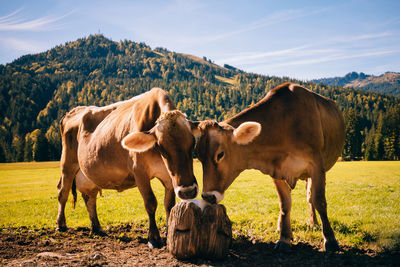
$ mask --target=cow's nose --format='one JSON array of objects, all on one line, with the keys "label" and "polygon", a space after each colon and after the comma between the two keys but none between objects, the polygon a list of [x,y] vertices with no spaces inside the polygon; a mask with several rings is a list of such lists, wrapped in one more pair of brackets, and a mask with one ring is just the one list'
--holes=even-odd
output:
[{"label": "cow's nose", "polygon": [[216,196],[213,194],[202,193],[202,198],[206,201],[212,204],[216,204]]},{"label": "cow's nose", "polygon": [[197,184],[193,185],[195,186],[184,187],[180,187],[177,193],[177,196],[181,199],[193,199],[197,196],[198,190]]}]

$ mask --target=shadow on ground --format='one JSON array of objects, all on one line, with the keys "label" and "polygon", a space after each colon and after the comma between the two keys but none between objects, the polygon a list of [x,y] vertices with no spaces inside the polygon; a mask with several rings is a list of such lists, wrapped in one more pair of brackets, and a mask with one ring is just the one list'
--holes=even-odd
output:
[{"label": "shadow on ground", "polygon": [[249,266],[282,265],[356,265],[360,266],[371,265],[395,266],[400,264],[400,249],[380,252],[372,250],[363,250],[350,247],[344,247],[342,252],[330,253],[321,252],[320,248],[304,243],[295,244],[289,251],[279,252],[274,250],[274,243],[256,242],[247,239],[243,236],[239,236],[233,241],[231,249],[225,259],[217,261],[213,260],[195,259],[188,261],[179,261],[169,254],[165,246],[161,248],[152,250],[148,248],[146,238],[147,234],[144,226],[135,230],[131,225],[119,225],[106,230],[108,236],[102,237],[91,235],[88,228],[70,229],[63,234],[52,229],[39,229],[35,230],[24,228],[0,229],[0,265],[11,266],[50,266],[54,265],[83,266],[101,266],[105,265],[130,266],[136,265],[145,266],[149,265],[156,266]]}]

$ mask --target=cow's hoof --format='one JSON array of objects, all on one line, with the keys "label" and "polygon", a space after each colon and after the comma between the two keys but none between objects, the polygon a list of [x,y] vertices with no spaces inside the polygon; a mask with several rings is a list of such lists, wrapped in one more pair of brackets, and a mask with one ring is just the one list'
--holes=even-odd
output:
[{"label": "cow's hoof", "polygon": [[282,251],[286,251],[290,250],[291,246],[290,243],[287,243],[282,241],[278,241],[275,246],[274,249],[275,250]]},{"label": "cow's hoof", "polygon": [[149,248],[152,249],[156,248],[160,248],[162,247],[162,243],[161,240],[149,239],[148,244]]},{"label": "cow's hoof", "polygon": [[335,239],[333,240],[329,240],[325,241],[324,246],[325,251],[330,252],[340,251],[341,249],[337,241]]},{"label": "cow's hoof", "polygon": [[55,229],[59,232],[65,232],[69,229],[65,226],[59,226]]},{"label": "cow's hoof", "polygon": [[107,233],[102,230],[95,230],[97,231],[92,231],[92,234],[95,235],[103,237],[108,236]]}]

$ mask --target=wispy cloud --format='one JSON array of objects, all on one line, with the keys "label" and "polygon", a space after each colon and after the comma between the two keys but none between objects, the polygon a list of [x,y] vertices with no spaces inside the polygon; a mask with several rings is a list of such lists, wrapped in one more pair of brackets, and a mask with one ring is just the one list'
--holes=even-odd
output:
[{"label": "wispy cloud", "polygon": [[236,30],[213,34],[200,36],[190,37],[183,37],[177,36],[176,38],[180,43],[193,44],[205,44],[224,39],[237,35],[255,30],[269,26],[283,23],[301,18],[310,16],[324,12],[328,11],[330,8],[310,9],[304,9],[288,9],[275,12],[267,16],[254,21],[244,25],[236,29]]},{"label": "wispy cloud", "polygon": [[279,57],[280,58],[291,56],[299,56],[297,55],[305,56],[323,54],[337,52],[337,49],[322,48],[320,49],[310,49],[310,45],[302,45],[304,46],[295,47],[286,49],[267,52],[244,53],[230,57],[226,57],[221,59],[217,59],[218,62],[225,62],[243,64],[249,63],[256,62],[260,60],[275,58]]},{"label": "wispy cloud", "polygon": [[384,50],[380,51],[379,50],[375,51],[365,51],[360,53],[350,54],[338,54],[326,55],[319,57],[306,59],[294,60],[277,63],[269,64],[259,63],[265,67],[278,67],[297,66],[314,64],[333,61],[344,60],[348,59],[361,58],[386,55],[392,54],[396,54],[400,53],[400,50]]},{"label": "wispy cloud", "polygon": [[39,18],[33,19],[29,19],[25,18],[20,14],[23,8],[21,8],[7,15],[0,17],[0,31],[46,31],[57,30],[63,27],[63,25],[60,21],[74,12],[72,11],[60,16],[46,16]]},{"label": "wispy cloud", "polygon": [[391,36],[393,34],[389,32],[384,32],[380,33],[363,34],[354,36],[337,36],[325,41],[311,43],[300,46],[285,49],[265,52],[249,52],[222,58],[216,60],[219,64],[227,63],[242,67],[248,66],[246,69],[250,68],[254,70],[257,66],[269,67],[270,66],[278,67],[316,64],[325,62],[378,56],[400,53],[400,50],[385,48],[376,49],[372,46],[367,44],[367,47],[362,49],[355,49],[355,45],[359,44],[362,40],[364,45],[369,40]]},{"label": "wispy cloud", "polygon": [[35,53],[40,52],[46,49],[46,45],[44,43],[40,43],[36,41],[29,40],[25,40],[11,37],[0,37],[0,42],[3,46],[13,50],[18,51],[24,53]]},{"label": "wispy cloud", "polygon": [[400,16],[396,16],[398,17],[391,18],[376,25],[376,27],[380,27],[391,26],[396,25],[400,23]]},{"label": "wispy cloud", "polygon": [[379,38],[386,37],[393,35],[391,32],[385,31],[387,32],[373,33],[366,34],[351,36],[341,36],[333,38],[325,42],[323,42],[317,43],[321,45],[323,44],[327,44],[344,43],[348,43],[358,41],[366,40],[371,39],[375,39]]},{"label": "wispy cloud", "polygon": [[23,9],[21,8],[20,8],[16,10],[7,15],[0,17],[0,23],[8,22],[9,21]]},{"label": "wispy cloud", "polygon": [[289,9],[278,11],[266,17],[262,18],[247,25],[243,30],[246,31],[253,30],[271,25],[278,24],[297,19],[314,15],[328,11],[330,8],[311,9],[311,8],[306,9],[305,7],[301,9]]}]

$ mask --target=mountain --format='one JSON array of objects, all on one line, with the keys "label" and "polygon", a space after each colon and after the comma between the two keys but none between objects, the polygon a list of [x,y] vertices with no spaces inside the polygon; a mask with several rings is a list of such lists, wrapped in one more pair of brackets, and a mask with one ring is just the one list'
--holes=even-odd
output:
[{"label": "mountain", "polygon": [[373,92],[388,94],[400,97],[400,73],[392,72],[387,72],[379,76],[367,75],[363,73],[351,72],[342,77],[326,78],[313,80],[313,82],[326,84],[329,85],[335,85],[342,86],[346,88],[356,88],[365,90]]},{"label": "mountain", "polygon": [[[269,90],[285,82],[296,82],[318,93],[335,100],[347,119],[349,136],[343,156],[347,158],[359,158],[366,157],[365,150],[371,159],[399,159],[400,129],[395,128],[400,124],[400,98],[338,86],[330,86],[284,78],[247,73],[230,65],[218,66],[209,59],[170,51],[164,48],[152,48],[143,43],[138,43],[127,40],[116,42],[99,35],[94,35],[61,45],[42,53],[23,56],[9,64],[0,66],[0,162],[43,160],[59,160],[61,147],[59,129],[59,120],[72,108],[79,105],[105,105],[132,97],[155,87],[161,87],[169,93],[177,107],[188,115],[191,120],[215,119],[221,121],[254,104],[264,97]],[[384,140],[383,147],[379,146]]]}]

